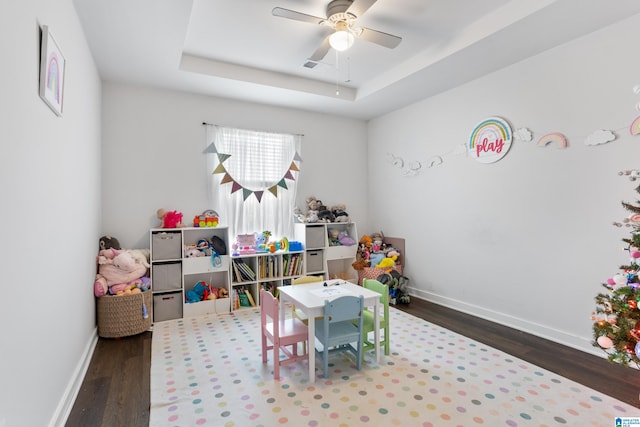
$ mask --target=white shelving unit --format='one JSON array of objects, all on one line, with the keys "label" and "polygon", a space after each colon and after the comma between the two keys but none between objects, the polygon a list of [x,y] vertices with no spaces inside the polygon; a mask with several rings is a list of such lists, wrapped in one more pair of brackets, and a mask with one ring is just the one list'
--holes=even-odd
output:
[{"label": "white shelving unit", "polygon": [[215,264],[210,256],[189,258],[185,256],[185,249],[203,239],[211,242],[212,236],[219,236],[229,247],[228,228],[223,225],[213,228],[190,227],[171,229],[158,228],[150,230],[151,274],[151,288],[153,293],[154,307],[153,311],[154,322],[214,313],[229,312],[231,308],[231,298],[221,298],[191,303],[185,302],[185,294],[190,290],[200,281],[204,281],[216,288],[224,288],[231,293],[230,282],[230,255],[222,255],[220,264]]},{"label": "white shelving unit", "polygon": [[[336,222],[332,223],[295,223],[295,238],[304,245],[306,264],[305,275],[322,275],[325,279],[340,278],[357,284],[358,276],[352,265],[356,259],[358,237],[356,224],[352,222]],[[350,246],[335,244],[332,234],[344,232],[357,243]]]}]

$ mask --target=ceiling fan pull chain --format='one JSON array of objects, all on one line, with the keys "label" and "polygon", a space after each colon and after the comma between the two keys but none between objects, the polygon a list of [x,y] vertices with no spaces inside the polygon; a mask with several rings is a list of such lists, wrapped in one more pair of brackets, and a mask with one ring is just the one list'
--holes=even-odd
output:
[{"label": "ceiling fan pull chain", "polygon": [[339,53],[336,49],[335,53],[336,59],[335,63],[336,65],[336,96],[338,96],[340,95],[339,88]]}]

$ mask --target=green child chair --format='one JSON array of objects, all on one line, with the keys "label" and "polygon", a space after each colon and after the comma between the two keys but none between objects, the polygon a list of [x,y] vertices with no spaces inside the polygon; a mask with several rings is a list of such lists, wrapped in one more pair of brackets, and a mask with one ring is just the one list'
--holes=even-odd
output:
[{"label": "green child chair", "polygon": [[[374,291],[380,294],[380,302],[383,307],[383,314],[379,314],[379,329],[383,331],[383,337],[380,341],[380,346],[384,345],[384,355],[390,355],[390,349],[389,310],[389,290],[387,285],[373,279],[363,279],[363,287]],[[362,357],[364,358],[364,352],[375,348],[375,339],[369,340],[369,333],[374,332],[375,321],[374,312],[370,311],[365,308],[363,319],[363,348]]]}]

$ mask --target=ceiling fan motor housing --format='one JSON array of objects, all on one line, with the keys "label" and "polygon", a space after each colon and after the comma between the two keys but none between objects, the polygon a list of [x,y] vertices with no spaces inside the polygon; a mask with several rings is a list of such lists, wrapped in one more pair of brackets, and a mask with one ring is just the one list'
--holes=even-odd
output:
[{"label": "ceiling fan motor housing", "polygon": [[347,19],[348,18],[355,19],[356,15],[345,13],[353,3],[353,0],[332,0],[328,5],[326,14],[329,21],[335,22]]}]

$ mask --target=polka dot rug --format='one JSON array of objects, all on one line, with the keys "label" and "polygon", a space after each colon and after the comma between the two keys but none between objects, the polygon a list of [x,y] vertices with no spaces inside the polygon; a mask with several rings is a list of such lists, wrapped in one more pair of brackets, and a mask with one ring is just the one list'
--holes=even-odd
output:
[{"label": "polka dot rug", "polygon": [[274,426],[303,427],[401,426],[406,427],[474,426],[497,427],[615,426],[615,417],[637,417],[640,410],[524,361],[391,307],[390,311],[391,355],[381,355],[378,365],[373,351],[367,353],[362,369],[357,371],[353,356],[336,354],[330,360],[329,378],[323,378],[321,369],[316,369],[316,383],[309,383],[307,362],[289,364],[281,368],[281,380],[273,380],[272,351],[265,366],[261,360],[260,319],[259,309],[243,309],[232,313],[173,320],[155,324],[152,341],[150,426],[270,427]]}]

